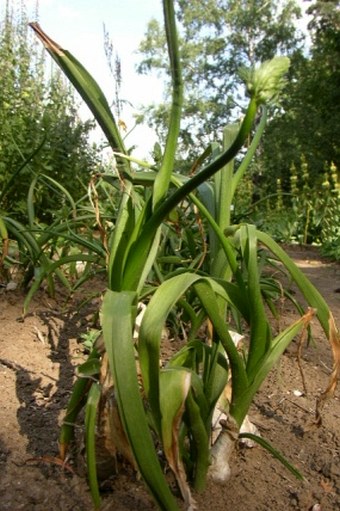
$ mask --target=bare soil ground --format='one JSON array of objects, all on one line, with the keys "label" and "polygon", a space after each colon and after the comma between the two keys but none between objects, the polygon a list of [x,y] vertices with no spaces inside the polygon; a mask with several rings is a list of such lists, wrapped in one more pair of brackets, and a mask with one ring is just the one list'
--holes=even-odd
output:
[{"label": "bare soil ground", "polygon": [[[91,511],[92,505],[84,471],[76,467],[74,460],[68,462],[77,472],[73,474],[55,462],[59,428],[74,377],[74,369],[81,359],[80,334],[86,331],[98,306],[95,298],[82,307],[83,296],[66,303],[61,295],[54,301],[42,291],[36,296],[25,321],[21,320],[23,296],[19,291],[1,291],[0,298],[0,510],[78,511]],[[292,344],[273,371],[255,399],[250,414],[261,434],[286,456],[305,476],[305,482],[297,481],[283,466],[260,447],[251,449],[241,448],[235,453],[231,479],[224,487],[209,483],[205,493],[195,496],[201,511],[242,511],[293,510],[334,511],[340,508],[340,440],[339,436],[340,414],[339,392],[324,406],[322,426],[318,428],[313,426],[316,397],[327,385],[332,365],[331,350],[319,327],[315,321],[314,344],[304,351],[302,364],[308,392],[304,393],[300,372],[296,360],[296,344]],[[142,484],[129,469],[123,467],[118,475],[114,476],[104,485],[102,511],[149,511],[157,509]],[[297,248],[287,249],[327,300],[340,326],[340,265],[321,260],[316,249]],[[297,315],[287,302],[281,319],[286,323],[294,319]]]}]

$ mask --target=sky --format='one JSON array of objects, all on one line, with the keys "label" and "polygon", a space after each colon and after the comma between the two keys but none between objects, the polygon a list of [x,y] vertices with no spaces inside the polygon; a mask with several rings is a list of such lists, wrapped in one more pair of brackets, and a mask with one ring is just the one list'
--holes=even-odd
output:
[{"label": "sky", "polygon": [[[130,102],[133,107],[123,109],[122,118],[129,130],[134,126],[133,113],[138,113],[139,106],[161,101],[163,90],[161,80],[155,76],[151,77],[142,76],[137,74],[135,68],[138,58],[136,51],[146,31],[148,21],[153,17],[162,21],[162,0],[39,0],[39,22],[43,30],[62,47],[68,50],[79,60],[98,82],[110,104],[114,98],[114,82],[109,70],[104,50],[103,23],[109,33],[115,51],[121,60],[122,72],[122,86],[120,96]],[[137,145],[136,156],[143,157],[147,156],[156,140],[154,132],[144,126],[135,129],[127,139],[127,146]],[[29,17],[31,21],[37,21],[34,16],[36,0],[23,0]],[[84,118],[89,116],[87,109],[83,108],[80,113]],[[6,0],[0,0],[1,12],[5,6]],[[21,0],[10,0],[10,3],[19,5]],[[304,10],[306,4],[301,0],[297,0]]]}]

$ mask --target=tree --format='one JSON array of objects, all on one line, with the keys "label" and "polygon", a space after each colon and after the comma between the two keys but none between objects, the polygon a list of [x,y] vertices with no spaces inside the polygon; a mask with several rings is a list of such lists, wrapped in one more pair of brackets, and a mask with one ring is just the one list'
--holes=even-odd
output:
[{"label": "tree", "polygon": [[[179,0],[177,6],[180,29],[184,78],[186,89],[183,122],[181,134],[182,149],[194,153],[200,152],[200,146],[220,136],[222,128],[241,113],[243,99],[239,94],[239,84],[238,69],[243,66],[251,66],[279,54],[294,55],[299,49],[300,39],[296,31],[294,22],[300,15],[300,10],[293,0],[287,0],[283,2],[256,0],[194,0],[190,2]],[[151,20],[144,39],[140,45],[139,51],[143,58],[138,68],[140,74],[156,70],[163,76],[168,73],[163,30],[156,20]],[[145,115],[158,131],[161,137],[167,121],[167,104],[145,108]]]},{"label": "tree", "polygon": [[35,212],[40,221],[49,221],[62,206],[64,198],[43,176],[49,176],[65,187],[76,199],[85,193],[80,183],[86,185],[97,162],[96,152],[89,144],[88,137],[92,127],[91,121],[84,122],[79,119],[74,94],[55,67],[49,74],[45,62],[43,53],[29,32],[27,16],[22,6],[19,12],[8,3],[1,24],[0,49],[0,186],[1,196],[0,209],[20,219],[26,218],[26,199],[30,184],[34,178],[38,178],[35,196]]},{"label": "tree", "polygon": [[264,165],[271,176],[282,179],[286,187],[289,181],[289,170],[292,164],[299,167],[302,154],[306,160],[311,176],[317,186],[322,178],[325,164],[329,167],[332,162],[339,168],[340,160],[339,146],[340,132],[340,67],[339,63],[340,45],[340,13],[338,1],[320,0],[309,5],[308,12],[312,17],[309,26],[312,44],[310,50],[310,54],[297,60],[295,79],[291,81],[286,90],[285,96],[282,102],[283,109],[269,124],[264,141]]}]

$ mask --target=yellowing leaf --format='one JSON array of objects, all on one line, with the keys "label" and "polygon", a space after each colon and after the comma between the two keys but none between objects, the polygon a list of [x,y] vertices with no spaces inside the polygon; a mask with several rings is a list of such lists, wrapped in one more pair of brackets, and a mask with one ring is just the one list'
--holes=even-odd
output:
[{"label": "yellowing leaf", "polygon": [[161,428],[164,453],[171,469],[174,473],[184,500],[190,510],[195,510],[195,503],[191,495],[190,489],[186,479],[185,470],[181,459],[179,445],[179,433],[181,421],[185,406],[185,401],[189,392],[191,383],[191,373],[185,369],[179,368],[164,369],[160,374],[160,398],[161,420]]}]

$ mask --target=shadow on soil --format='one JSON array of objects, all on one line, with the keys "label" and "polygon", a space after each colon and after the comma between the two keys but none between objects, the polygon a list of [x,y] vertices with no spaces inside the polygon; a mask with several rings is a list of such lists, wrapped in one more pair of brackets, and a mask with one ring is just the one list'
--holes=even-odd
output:
[{"label": "shadow on soil", "polygon": [[70,344],[71,339],[78,338],[87,331],[87,325],[84,319],[95,310],[87,308],[75,313],[67,311],[63,313],[55,311],[44,310],[34,314],[38,316],[42,324],[46,329],[45,341],[49,346],[49,352],[48,356],[52,364],[59,364],[59,375],[55,378],[44,373],[38,374],[16,364],[12,368],[16,374],[16,392],[20,405],[17,412],[17,416],[21,434],[25,435],[28,441],[27,452],[35,456],[47,456],[56,455],[58,451],[58,445],[57,441],[60,429],[58,419],[61,411],[66,409],[71,392],[74,379],[74,365],[71,361]]}]

